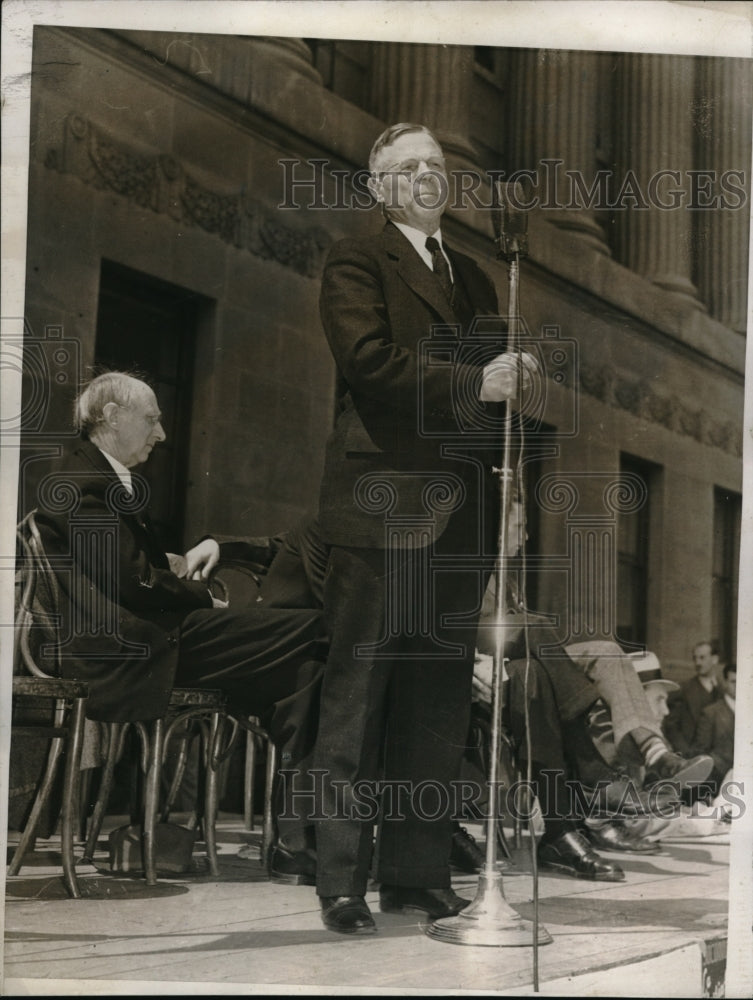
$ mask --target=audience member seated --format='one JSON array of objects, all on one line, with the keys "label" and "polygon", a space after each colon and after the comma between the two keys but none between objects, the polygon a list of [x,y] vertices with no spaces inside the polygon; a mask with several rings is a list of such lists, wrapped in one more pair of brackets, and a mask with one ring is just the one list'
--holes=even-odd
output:
[{"label": "audience member seated", "polygon": [[669,713],[664,723],[664,731],[670,745],[679,753],[686,754],[692,751],[695,745],[696,730],[703,710],[723,696],[717,680],[718,661],[718,650],[716,642],[704,640],[696,644],[692,652],[695,671],[694,676],[682,684],[668,701]]},{"label": "audience member seated", "polygon": [[283,767],[301,767],[314,742],[324,646],[322,616],[315,608],[285,610],[260,605],[236,611],[212,596],[206,582],[221,553],[214,538],[205,538],[181,557],[167,555],[157,538],[147,510],[148,485],[131,469],[147,460],[154,446],[165,440],[157,398],[147,383],[122,372],[109,372],[92,380],[77,399],[76,414],[81,438],[41,485],[37,521],[60,587],[62,607],[62,673],[85,681],[89,684],[88,718],[116,722],[149,721],[165,714],[173,686],[203,687],[222,690],[236,713],[261,717],[278,747]]},{"label": "audience member seated", "polygon": [[[576,719],[599,699],[607,705],[615,745],[637,751],[648,770],[664,781],[675,783],[680,789],[690,783],[701,781],[710,773],[712,762],[707,756],[681,757],[669,746],[636,673],[632,660],[617,643],[601,640],[562,645],[556,632],[530,615],[511,580],[508,580],[505,624],[505,656],[513,660],[526,658],[526,637],[523,623],[528,621],[528,649],[543,671],[548,674],[556,705],[556,716],[565,724]],[[494,597],[490,586],[478,630],[478,647],[483,652],[492,653],[496,626],[493,613]],[[522,505],[514,502],[510,510],[508,550],[512,556],[522,548],[524,517]],[[583,767],[580,775],[587,784],[595,783]],[[567,615],[560,614],[560,621],[567,622]],[[579,720],[576,728],[582,732]]]},{"label": "audience member seated", "polygon": [[720,687],[723,696],[702,710],[698,723],[694,741],[697,752],[710,754],[715,764],[710,779],[710,797],[720,794],[722,783],[733,765],[734,749],[736,682],[736,663],[728,663],[723,669]]},{"label": "audience member seated", "polygon": [[[668,826],[671,818],[679,813],[680,801],[672,790],[668,796],[663,786],[656,784],[657,776],[647,769],[645,762],[628,740],[616,746],[611,720],[605,705],[597,705],[589,714],[588,727],[593,744],[598,750],[601,758],[611,767],[623,772],[637,788],[649,789],[656,785],[656,794],[649,794],[647,814],[639,818],[627,816],[615,821],[591,819],[586,823],[592,843],[604,849],[644,854],[657,853],[661,850],[654,838]],[[630,655],[653,715],[659,726],[667,714],[667,697],[680,686],[663,678],[658,658],[649,652],[642,655],[634,654]]]},{"label": "audience member seated", "polygon": [[[619,866],[600,857],[594,847],[645,854],[659,849],[638,837],[628,837],[620,824],[621,815],[642,815],[650,810],[651,802],[623,771],[609,766],[597,751],[591,738],[589,726],[589,710],[603,705],[594,686],[573,669],[566,669],[570,680],[573,710],[564,720],[559,710],[551,672],[544,670],[540,662],[532,658],[527,669],[525,659],[506,663],[505,704],[505,724],[514,744],[519,768],[527,776],[528,742],[525,729],[527,715],[531,749],[531,777],[541,810],[544,830],[538,847],[541,865],[577,877],[608,881],[622,880],[624,874]],[[474,687],[478,697],[490,698],[491,657],[480,657]],[[584,836],[594,829],[601,831],[599,839]],[[582,691],[580,705],[575,701],[574,692]],[[588,774],[588,783],[583,779],[582,772]]]}]

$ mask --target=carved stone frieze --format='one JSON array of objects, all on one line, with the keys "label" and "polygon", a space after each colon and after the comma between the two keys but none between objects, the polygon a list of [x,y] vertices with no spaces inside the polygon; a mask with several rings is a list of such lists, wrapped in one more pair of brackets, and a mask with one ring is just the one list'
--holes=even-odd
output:
[{"label": "carved stone frieze", "polygon": [[662,395],[644,380],[624,377],[602,365],[590,365],[580,362],[580,387],[587,394],[610,406],[624,410],[667,429],[738,457],[742,456],[742,430],[731,421],[718,421],[705,410],[690,407],[675,395]]},{"label": "carved stone frieze", "polygon": [[217,235],[225,242],[239,246],[241,212],[240,195],[224,195],[210,190],[195,181],[186,173],[180,194],[180,199],[184,210],[183,219],[188,219],[193,223],[206,231]]},{"label": "carved stone frieze", "polygon": [[277,214],[239,190],[229,192],[202,182],[194,176],[173,155],[144,153],[110,137],[107,130],[76,114],[70,114],[65,122],[62,144],[48,150],[44,165],[59,172],[73,175],[87,185],[114,192],[141,207],[166,215],[183,226],[193,226],[215,235],[224,242],[266,260],[273,260],[307,277],[317,277],[321,272],[326,251],[332,240],[322,227],[293,227],[282,222]]}]

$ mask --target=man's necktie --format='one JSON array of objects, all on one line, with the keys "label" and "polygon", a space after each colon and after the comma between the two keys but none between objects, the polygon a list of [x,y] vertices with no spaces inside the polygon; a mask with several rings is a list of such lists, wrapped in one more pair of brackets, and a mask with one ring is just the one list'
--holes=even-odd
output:
[{"label": "man's necktie", "polygon": [[439,242],[433,237],[427,237],[425,245],[427,249],[431,254],[433,269],[447,298],[448,302],[451,301],[453,284],[449,265],[441,249]]}]

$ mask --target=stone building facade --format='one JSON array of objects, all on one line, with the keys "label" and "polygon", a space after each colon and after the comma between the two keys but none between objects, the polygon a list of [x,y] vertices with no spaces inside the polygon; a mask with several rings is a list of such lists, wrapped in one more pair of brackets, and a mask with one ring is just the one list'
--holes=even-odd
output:
[{"label": "stone building facade", "polygon": [[617,633],[625,642],[648,643],[678,677],[689,668],[691,644],[713,634],[734,657],[740,505],[751,142],[749,61],[710,58],[36,27],[34,45],[29,183],[24,420],[20,508],[32,507],[52,457],[63,444],[76,382],[96,363],[140,368],[155,381],[170,440],[151,458],[154,504],[175,547],[203,533],[272,535],[315,507],[324,447],[334,412],[334,368],[318,319],[318,280],[329,245],[342,236],[374,232],[382,222],[367,196],[362,171],[375,136],[393,120],[421,121],[434,129],[445,147],[454,185],[444,228],[448,242],[479,260],[507,300],[507,267],[495,254],[490,180],[518,176],[527,207],[529,251],[521,266],[520,313],[551,374],[528,442],[531,588],[537,610],[551,614],[565,598],[573,614],[560,627],[576,639]]}]

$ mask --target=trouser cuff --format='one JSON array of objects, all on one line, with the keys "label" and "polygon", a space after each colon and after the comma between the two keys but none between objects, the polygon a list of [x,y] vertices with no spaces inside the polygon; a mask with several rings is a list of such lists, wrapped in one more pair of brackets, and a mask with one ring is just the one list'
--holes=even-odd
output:
[{"label": "trouser cuff", "polygon": [[376,877],[379,882],[384,884],[401,886],[407,888],[446,889],[451,888],[451,882],[449,866],[424,867],[418,866],[402,866],[385,864],[379,866]]}]

